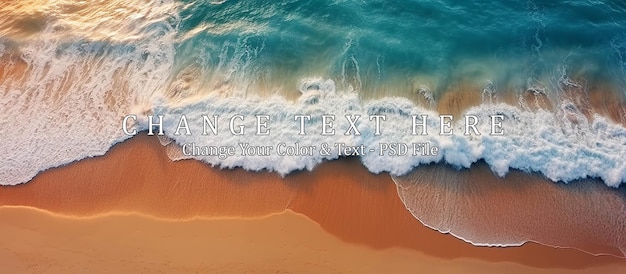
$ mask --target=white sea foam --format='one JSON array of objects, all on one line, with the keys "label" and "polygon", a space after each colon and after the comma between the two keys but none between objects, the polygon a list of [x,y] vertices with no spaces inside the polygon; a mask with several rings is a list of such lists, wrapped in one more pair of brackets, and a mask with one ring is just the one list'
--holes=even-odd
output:
[{"label": "white sea foam", "polygon": [[[454,135],[442,137],[439,133],[440,123],[438,114],[415,105],[406,99],[393,97],[363,102],[356,93],[337,92],[333,81],[313,78],[302,80],[299,88],[303,95],[295,103],[279,97],[261,98],[222,97],[209,95],[186,103],[174,103],[163,97],[153,97],[150,112],[154,115],[164,115],[164,134],[180,145],[192,142],[201,146],[234,146],[239,150],[239,145],[245,143],[251,146],[273,146],[282,143],[289,145],[316,146],[316,153],[308,156],[281,156],[274,152],[267,156],[237,154],[222,160],[215,156],[193,156],[209,164],[225,168],[243,167],[248,170],[269,170],[285,175],[296,170],[311,170],[322,161],[340,158],[340,154],[334,145],[340,143],[350,146],[364,145],[367,149],[361,160],[372,173],[388,172],[393,175],[404,175],[418,165],[429,163],[445,163],[461,168],[467,168],[482,158],[498,176],[504,176],[511,168],[542,173],[553,181],[569,181],[589,177],[601,178],[608,186],[616,187],[626,180],[626,162],[621,155],[626,155],[626,129],[596,114],[590,121],[572,105],[564,101],[560,110],[553,112],[542,110],[530,111],[503,104],[485,104],[469,109],[465,114],[479,117],[478,129],[481,135],[464,136],[462,118],[454,126]],[[82,158],[102,154],[114,143],[125,138],[121,133],[120,113],[112,112],[100,105],[95,112],[88,103],[72,97],[73,106],[68,105],[43,116],[48,118],[27,125],[27,131],[12,133],[4,127],[7,143],[16,145],[3,147],[2,153],[9,156],[2,170],[3,178],[11,178],[1,183],[8,184],[25,182],[40,170]],[[379,143],[428,143],[439,148],[439,155],[413,156],[411,148],[406,156],[379,155]],[[412,115],[428,115],[428,135],[412,135]],[[203,135],[203,116],[219,115],[219,135]],[[244,135],[232,135],[227,128],[230,118],[237,113],[245,117],[241,123],[247,131]],[[268,115],[270,134],[266,136],[255,136],[255,115]],[[490,135],[490,115],[503,115],[504,136]],[[322,136],[322,115],[335,114],[334,135]],[[192,135],[174,135],[181,115],[185,115],[189,123]],[[344,134],[349,127],[346,116],[361,116],[357,124],[360,135]],[[18,117],[17,121],[38,117],[32,109],[21,114],[18,108],[13,108],[8,117]],[[294,115],[311,115],[312,119],[306,122],[306,135],[299,135],[301,125],[294,119]],[[375,123],[367,117],[381,114],[387,118],[381,124],[381,135],[375,135]],[[136,130],[147,130],[147,117],[137,112],[139,119]],[[6,96],[16,96],[12,100],[20,105],[29,103],[13,90]],[[331,148],[327,155],[317,153],[324,142]],[[59,116],[76,118],[65,123],[63,119],[52,123]],[[77,113],[90,113],[101,117],[92,119]],[[7,125],[13,121],[5,119],[2,124]],[[37,134],[41,130],[52,134]],[[100,130],[94,131],[96,124]]]},{"label": "white sea foam", "polygon": [[[469,109],[465,115],[475,115],[479,118],[478,129],[481,135],[464,136],[463,131],[463,119],[456,122],[453,136],[440,136],[439,131],[439,114],[414,105],[404,98],[388,98],[362,102],[355,93],[336,92],[331,80],[305,79],[301,85],[302,96],[299,101],[294,103],[278,97],[252,99],[209,97],[184,105],[171,105],[165,99],[157,100],[152,110],[154,115],[164,115],[165,134],[180,145],[192,142],[199,145],[237,146],[241,143],[247,143],[251,146],[274,146],[279,143],[319,146],[325,142],[332,148],[339,142],[353,147],[363,145],[368,149],[361,159],[364,165],[373,173],[388,172],[393,175],[404,175],[420,164],[443,162],[461,168],[466,168],[483,158],[497,175],[503,176],[511,169],[539,172],[554,181],[569,181],[590,177],[600,178],[609,186],[616,187],[626,180],[626,160],[621,156],[626,154],[626,129],[597,114],[590,120],[565,101],[561,110],[551,112],[543,110],[529,111],[503,104],[485,104]],[[327,155],[315,154],[311,156],[279,156],[275,153],[268,156],[245,156],[238,154],[223,160],[215,156],[199,156],[194,158],[225,168],[242,167],[249,170],[270,170],[285,175],[295,170],[312,169],[322,161],[335,159],[340,156],[335,148]],[[427,143],[439,147],[439,155],[413,156],[409,153],[405,156],[379,155],[379,143]],[[201,134],[203,130],[202,115],[219,115],[219,131],[217,136]],[[428,135],[412,135],[412,115],[428,115]],[[243,123],[247,131],[243,136],[232,135],[228,130],[229,119],[236,113],[245,116]],[[269,115],[270,136],[257,136],[254,115]],[[322,124],[321,115],[335,114],[335,135],[325,136],[321,134]],[[491,135],[491,115],[504,115],[503,127],[505,134],[501,136]],[[361,115],[357,125],[361,135],[343,135],[349,127],[346,116]],[[183,113],[188,120],[192,135],[173,135]],[[385,114],[386,119],[381,125],[381,135],[375,136],[375,122],[368,120],[369,115]],[[300,131],[299,122],[294,120],[294,115],[312,115],[306,126],[306,135],[297,135]],[[139,123],[139,130],[147,130],[147,121],[145,117]]]},{"label": "white sea foam", "polygon": [[[135,106],[145,104],[153,94],[162,90],[172,65],[174,52],[173,43],[177,19],[163,20],[171,14],[172,4],[165,1],[155,1],[148,3],[141,1],[109,1],[101,10],[98,5],[60,1],[59,5],[68,10],[68,13],[50,11],[51,5],[31,5],[24,12],[39,9],[42,14],[53,14],[40,34],[19,42],[20,61],[10,64],[4,63],[5,69],[25,67],[25,73],[4,75],[0,80],[0,140],[2,144],[0,148],[0,185],[18,184],[28,181],[40,171],[76,160],[103,154],[114,144],[127,138],[120,130],[120,119]],[[15,52],[4,51],[0,57],[10,59]],[[132,4],[149,6],[149,8],[133,9]],[[127,19],[129,13],[136,15],[132,20]],[[102,11],[110,11],[107,17]]]}]

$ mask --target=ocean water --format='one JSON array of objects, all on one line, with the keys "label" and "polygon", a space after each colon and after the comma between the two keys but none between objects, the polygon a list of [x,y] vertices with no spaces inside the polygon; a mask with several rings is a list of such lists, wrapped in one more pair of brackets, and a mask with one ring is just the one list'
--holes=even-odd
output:
[{"label": "ocean water", "polygon": [[[494,174],[503,177],[513,169],[538,173],[559,184],[590,178],[601,180],[604,184],[615,189],[626,181],[626,81],[626,4],[622,1],[409,1],[328,1],[231,1],[115,0],[97,2],[53,0],[45,1],[11,1],[0,3],[0,156],[0,185],[24,184],[43,170],[105,153],[113,145],[130,137],[122,131],[122,118],[129,113],[139,116],[130,129],[149,130],[148,115],[164,115],[163,145],[174,147],[193,142],[198,145],[238,147],[242,143],[257,147],[281,143],[308,146],[341,143],[375,149],[359,158],[371,172],[402,176],[425,164],[446,164],[458,169],[471,169],[474,164],[483,160]],[[319,163],[341,157],[336,149],[325,155],[285,156],[187,156],[172,148],[171,159],[195,158],[217,167],[275,171],[283,175],[302,169],[312,170]],[[380,143],[428,143],[441,149],[439,155],[411,156],[380,156]],[[453,136],[440,136],[438,114],[475,114],[481,135],[463,135],[461,119],[455,120]],[[270,136],[232,135],[227,130],[229,119],[236,114],[247,116],[242,123],[248,132],[255,132],[254,114],[270,115]],[[412,115],[428,115],[429,135],[417,136],[411,134]],[[219,115],[219,136],[203,136],[203,115]],[[321,115],[334,114],[336,135],[323,136]],[[490,115],[502,115],[505,135],[490,135]],[[349,127],[344,115],[361,116],[357,127],[361,135],[343,135]],[[303,136],[293,117],[300,114],[313,115]],[[175,135],[182,114],[188,119],[192,135]],[[379,136],[375,124],[367,118],[372,115],[387,115]]]}]

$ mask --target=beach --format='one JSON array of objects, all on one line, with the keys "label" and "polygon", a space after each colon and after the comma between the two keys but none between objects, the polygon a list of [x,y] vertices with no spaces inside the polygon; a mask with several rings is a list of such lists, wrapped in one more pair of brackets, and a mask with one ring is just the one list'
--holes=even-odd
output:
[{"label": "beach", "polygon": [[220,170],[194,160],[171,161],[156,138],[142,134],[113,147],[106,155],[83,160],[42,172],[29,183],[16,186],[3,186],[0,190],[0,211],[3,221],[2,231],[13,236],[2,238],[5,265],[27,272],[83,272],[91,269],[180,272],[333,272],[376,273],[386,269],[400,274],[430,269],[446,272],[526,272],[530,271],[588,273],[594,272],[619,273],[626,269],[626,260],[611,256],[595,256],[573,249],[549,247],[529,242],[520,247],[477,247],[447,234],[442,234],[423,225],[410,214],[399,198],[395,184],[387,174],[372,175],[354,158],[342,159],[322,164],[313,171],[302,171],[283,177],[271,172],[250,172],[239,169]]},{"label": "beach", "polygon": [[0,273],[148,272],[370,273],[625,273],[626,263],[626,7],[610,1],[512,1],[496,3],[476,1],[230,1],[120,0],[92,2],[61,0],[0,2],[0,234]]}]

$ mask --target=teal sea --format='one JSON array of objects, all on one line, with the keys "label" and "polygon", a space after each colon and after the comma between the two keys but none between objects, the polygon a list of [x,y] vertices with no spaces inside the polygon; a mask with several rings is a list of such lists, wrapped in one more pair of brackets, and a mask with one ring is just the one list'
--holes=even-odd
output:
[{"label": "teal sea", "polygon": [[185,6],[180,12],[180,32],[184,33],[176,50],[177,64],[181,69],[192,65],[201,66],[207,75],[226,74],[221,81],[238,81],[249,85],[273,83],[268,87],[286,93],[296,92],[293,82],[308,75],[332,79],[341,90],[353,89],[372,97],[395,95],[410,97],[421,86],[431,91],[436,100],[459,85],[485,87],[490,83],[498,90],[522,91],[539,86],[556,90],[559,78],[568,77],[586,81],[586,85],[601,84],[622,89],[624,76],[623,54],[626,41],[626,3],[619,1],[380,1],[223,1]]}]

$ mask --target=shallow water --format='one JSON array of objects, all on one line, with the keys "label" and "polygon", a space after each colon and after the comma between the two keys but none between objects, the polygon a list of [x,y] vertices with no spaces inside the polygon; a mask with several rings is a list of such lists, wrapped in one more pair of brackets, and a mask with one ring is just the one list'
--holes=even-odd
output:
[{"label": "shallow water", "polygon": [[482,161],[469,170],[459,171],[445,165],[431,165],[418,168],[409,175],[393,178],[397,185],[398,193],[408,210],[425,225],[441,232],[448,233],[479,246],[516,246],[531,241],[551,246],[576,248],[594,254],[609,254],[621,257],[626,257],[626,210],[626,189],[609,189],[599,181],[587,180],[578,181],[567,184],[553,184],[536,174],[527,174],[516,170],[502,178],[493,175]]}]

